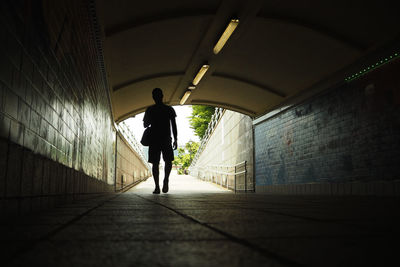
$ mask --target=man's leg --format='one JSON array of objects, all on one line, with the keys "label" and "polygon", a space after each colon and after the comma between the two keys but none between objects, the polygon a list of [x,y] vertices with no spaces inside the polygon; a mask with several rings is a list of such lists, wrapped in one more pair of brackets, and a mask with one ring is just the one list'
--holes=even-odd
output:
[{"label": "man's leg", "polygon": [[159,162],[154,162],[156,163],[153,163],[152,167],[152,171],[155,184],[155,191],[154,189],[153,194],[158,194],[160,193],[159,182]]},{"label": "man's leg", "polygon": [[155,189],[153,192],[153,194],[158,194],[160,193],[159,182],[159,171],[160,153],[161,153],[159,145],[155,144],[150,144],[148,154],[149,162],[152,163],[152,168],[153,176],[155,184]]},{"label": "man's leg", "polygon": [[168,182],[169,184],[169,177],[172,167],[172,162],[170,161],[166,161],[165,163],[165,167],[164,172],[165,170],[165,175],[163,183],[163,190],[162,188],[163,193],[167,193],[169,189]]}]

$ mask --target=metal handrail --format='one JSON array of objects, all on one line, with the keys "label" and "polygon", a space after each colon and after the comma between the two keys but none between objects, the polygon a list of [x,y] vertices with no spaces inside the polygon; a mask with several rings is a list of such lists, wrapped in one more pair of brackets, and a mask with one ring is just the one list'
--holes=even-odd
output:
[{"label": "metal handrail", "polygon": [[[244,174],[244,191],[247,192],[247,161],[243,161],[234,165],[209,165],[202,167],[189,167],[189,171],[191,175],[203,180],[205,179],[210,180],[214,180],[214,175],[217,174],[229,176],[234,176],[234,186],[233,188],[235,192],[242,191],[237,189],[237,176]],[[215,182],[218,184],[229,189],[232,189],[229,185],[229,180],[226,180],[226,184],[223,184],[224,177],[220,177],[220,182]],[[223,168],[235,170],[232,172],[221,170],[219,170]],[[199,174],[200,173],[209,177],[202,179]],[[239,166],[243,166],[244,170],[238,172]]]},{"label": "metal handrail", "polygon": [[245,173],[247,173],[247,171],[244,171],[232,173],[217,171],[216,169],[216,171],[212,171],[213,173],[217,173],[227,175],[237,175]]},{"label": "metal handrail", "polygon": [[245,173],[247,173],[247,171],[244,171],[232,173],[217,171],[213,171],[216,173],[228,175],[237,175]]},{"label": "metal handrail", "polygon": [[206,165],[209,167],[235,167],[246,163],[248,161],[245,161],[238,163],[235,165]]}]

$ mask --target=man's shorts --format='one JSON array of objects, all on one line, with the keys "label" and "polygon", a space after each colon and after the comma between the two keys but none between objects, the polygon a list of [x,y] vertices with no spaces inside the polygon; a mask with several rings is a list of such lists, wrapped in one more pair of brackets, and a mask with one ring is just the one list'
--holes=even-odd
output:
[{"label": "man's shorts", "polygon": [[168,142],[164,142],[155,144],[150,144],[149,149],[148,158],[148,162],[153,163],[157,163],[160,161],[160,157],[161,153],[162,153],[164,161],[167,162],[172,162],[174,159],[174,155],[172,146],[171,141],[166,141]]}]

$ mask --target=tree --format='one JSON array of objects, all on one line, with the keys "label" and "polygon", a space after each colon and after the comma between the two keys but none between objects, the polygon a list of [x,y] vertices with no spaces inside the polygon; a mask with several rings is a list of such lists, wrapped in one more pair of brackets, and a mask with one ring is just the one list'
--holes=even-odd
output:
[{"label": "tree", "polygon": [[181,166],[181,169],[178,170],[178,174],[182,174],[187,171],[187,169],[191,164],[194,157],[199,147],[199,143],[192,141],[188,141],[183,148],[178,148],[178,155],[173,162],[173,164],[177,166]]},{"label": "tree", "polygon": [[200,137],[201,140],[204,136],[211,118],[215,111],[215,107],[200,105],[193,105],[192,108],[192,114],[189,118],[191,127],[194,131],[196,135]]}]

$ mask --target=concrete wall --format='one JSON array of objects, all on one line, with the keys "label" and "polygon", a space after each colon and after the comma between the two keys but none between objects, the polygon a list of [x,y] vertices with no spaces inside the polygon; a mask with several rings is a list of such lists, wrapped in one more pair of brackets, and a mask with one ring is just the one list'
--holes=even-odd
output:
[{"label": "concrete wall", "polygon": [[144,180],[151,176],[151,173],[146,164],[138,153],[132,148],[122,135],[118,133],[117,136],[117,165],[116,169],[117,173],[116,178],[116,186],[115,184],[117,190],[121,189]]},{"label": "concrete wall", "polygon": [[[217,165],[232,166],[244,161],[247,161],[247,184],[249,189],[253,187],[253,147],[252,124],[252,119],[248,116],[235,112],[226,110],[215,127],[207,142],[205,149],[201,153],[195,164],[191,169],[198,167],[206,169],[212,166]],[[219,184],[223,183],[226,178],[230,185],[234,185],[233,176],[224,177],[226,175],[210,174],[214,177],[204,177],[208,175],[203,172],[197,173],[192,172],[192,175],[199,176],[199,178],[210,179]],[[224,171],[234,172],[234,168],[219,168],[219,170]]]},{"label": "concrete wall", "polygon": [[2,211],[7,212],[27,211],[48,206],[71,195],[110,191],[114,189],[115,159],[114,149],[116,140],[107,92],[107,88],[102,69],[93,20],[93,14],[90,10],[88,1],[13,1],[9,0],[0,2],[0,162],[0,193]]},{"label": "concrete wall", "polygon": [[400,164],[400,62],[398,61],[386,65],[357,80],[332,89],[296,105],[255,125],[255,175],[257,192],[301,194],[325,194],[329,195],[342,194],[369,195],[398,195],[400,191]]}]

